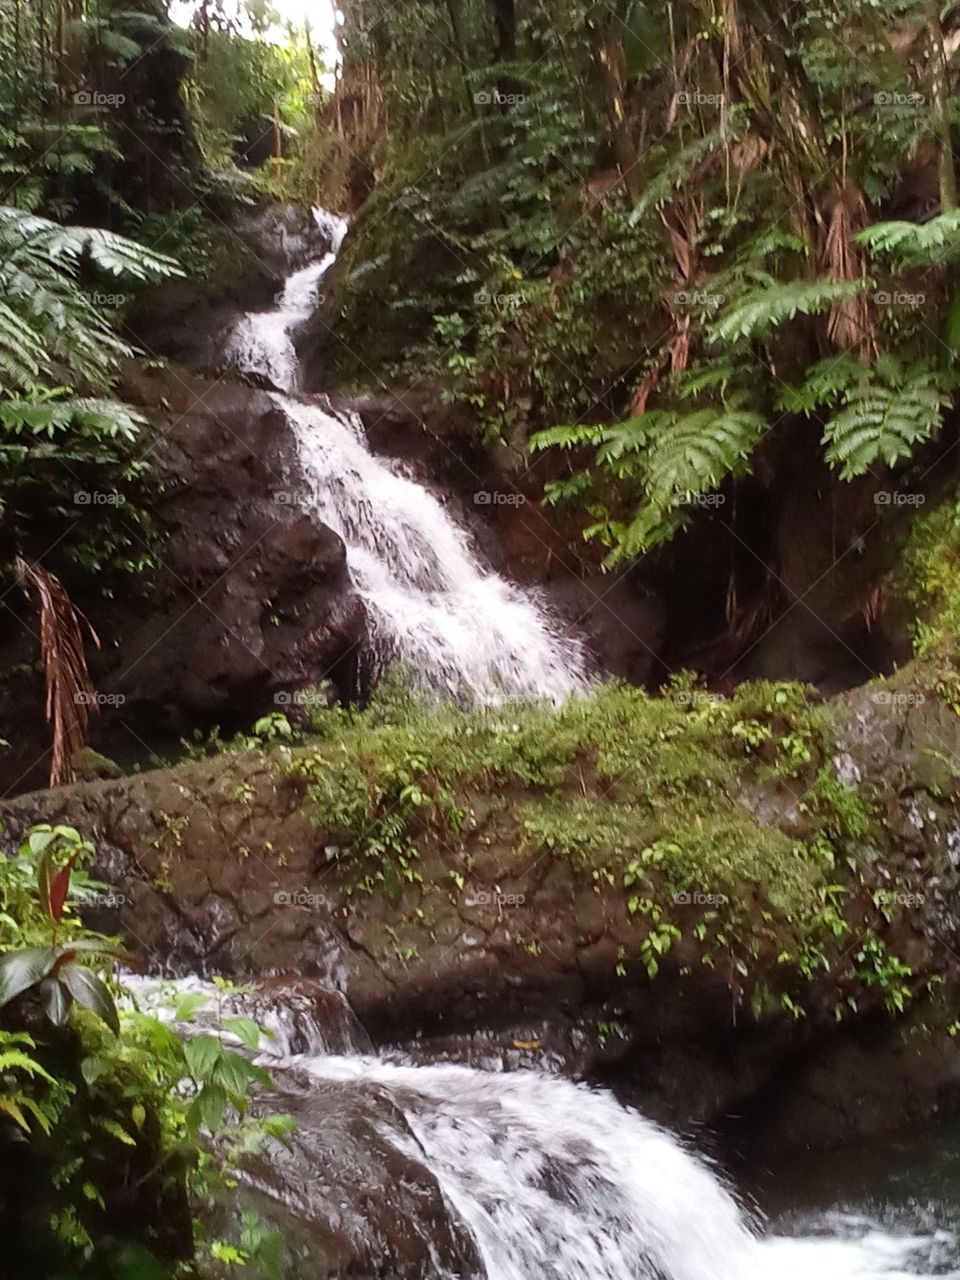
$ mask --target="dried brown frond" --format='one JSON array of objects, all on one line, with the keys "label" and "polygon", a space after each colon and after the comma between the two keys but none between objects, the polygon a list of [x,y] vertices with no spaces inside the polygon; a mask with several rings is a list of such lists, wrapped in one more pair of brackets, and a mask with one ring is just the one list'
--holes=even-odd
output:
[{"label": "dried brown frond", "polygon": [[14,563],[28,599],[35,593],[40,620],[40,651],[45,673],[46,691],[45,712],[52,734],[49,785],[56,786],[72,781],[71,761],[76,751],[83,747],[90,716],[96,709],[96,701],[85,658],[83,628],[87,630],[95,645],[99,647],[99,639],[87,620],[74,607],[67,593],[57,579],[41,566],[17,557]]},{"label": "dried brown frond", "polygon": [[[824,252],[824,265],[828,279],[835,281],[855,281],[864,279],[866,272],[864,259],[854,237],[867,224],[868,214],[865,197],[857,187],[849,185],[838,192],[831,211]],[[828,320],[827,331],[829,339],[842,350],[857,350],[865,361],[877,355],[877,344],[867,295],[863,292],[853,297],[841,299],[834,304]]]}]

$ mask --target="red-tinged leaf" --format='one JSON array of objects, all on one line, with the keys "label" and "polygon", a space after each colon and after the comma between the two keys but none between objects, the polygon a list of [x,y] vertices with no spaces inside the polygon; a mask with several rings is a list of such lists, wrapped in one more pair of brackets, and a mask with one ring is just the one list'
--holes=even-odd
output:
[{"label": "red-tinged leaf", "polygon": [[55,876],[49,886],[49,911],[52,919],[57,923],[61,918],[64,905],[68,891],[71,874],[80,852],[76,851],[71,857],[64,867]]}]

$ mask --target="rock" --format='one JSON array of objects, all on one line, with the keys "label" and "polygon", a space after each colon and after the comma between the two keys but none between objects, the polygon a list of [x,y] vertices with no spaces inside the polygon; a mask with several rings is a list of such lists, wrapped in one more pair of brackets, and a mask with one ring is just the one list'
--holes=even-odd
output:
[{"label": "rock", "polygon": [[[621,875],[598,876],[563,852],[532,854],[522,817],[540,790],[520,776],[492,790],[479,779],[456,800],[468,817],[456,840],[420,832],[415,878],[360,888],[365,855],[344,852],[344,832],[315,825],[300,782],[267,753],[237,753],[117,781],[90,783],[22,797],[3,806],[3,840],[12,849],[31,823],[69,821],[96,842],[96,874],[119,891],[115,912],[98,926],[123,933],[146,966],[250,978],[290,975],[340,991],[376,1047],[395,1047],[424,1061],[456,1059],[508,1067],[543,1066],[611,1083],[652,1117],[680,1126],[762,1111],[772,1083],[810,1061],[849,1063],[868,1024],[897,1039],[901,1025],[885,1013],[888,983],[869,980],[874,959],[856,956],[863,937],[879,937],[878,977],[890,955],[909,965],[911,989],[918,991],[959,980],[960,924],[954,905],[960,878],[956,779],[941,780],[928,793],[917,770],[933,749],[953,759],[960,753],[960,720],[939,697],[924,670],[916,668],[837,700],[826,709],[836,729],[834,751],[878,818],[859,843],[845,843],[830,876],[841,882],[848,933],[835,944],[821,938],[826,965],[786,974],[779,956],[807,942],[791,922],[788,884],[749,880],[749,843],[777,838],[785,852],[809,834],[809,783],[755,774],[750,787],[734,777],[722,809],[715,791],[710,812],[743,824],[745,804],[755,825],[743,827],[744,861],[735,890],[754,934],[747,987],[726,958],[704,967],[693,927],[703,909],[691,904],[670,909],[683,930],[650,982]],[[786,1140],[815,1140],[824,1084],[811,1078],[806,1122],[798,1107],[776,1130]],[[953,1042],[941,1039],[930,1052],[945,1064],[936,1089],[917,1090],[917,1106],[942,1104],[957,1081]],[[901,1054],[896,1068],[871,1084],[871,1114],[880,1116],[884,1078],[906,1089],[913,1061],[920,1071],[931,1056]],[[588,765],[569,781],[576,797],[600,795]],[[795,850],[782,866],[783,878],[807,874],[811,854]],[[320,775],[337,794],[339,765],[333,758]],[[895,889],[885,917],[877,917],[875,893]],[[806,1011],[798,1020],[779,999],[783,990]],[[660,750],[669,751],[677,727],[662,734]],[[618,749],[630,749],[630,727],[625,723]],[[829,1105],[844,1106],[839,1083]],[[670,829],[667,838],[684,841],[684,829]]]},{"label": "rock", "polygon": [[[286,500],[298,474],[297,452],[287,422],[269,395],[233,380],[205,380],[173,367],[148,371],[131,364],[125,371],[122,394],[150,417],[155,437],[143,446],[155,465],[160,496],[155,513],[165,535],[160,568],[145,587],[110,600],[95,596],[74,601],[95,625],[102,647],[87,652],[98,705],[90,727],[90,745],[127,766],[180,750],[180,738],[218,726],[227,734],[249,729],[258,716],[274,710],[298,688],[328,683],[344,698],[356,692],[358,653],[365,636],[365,612],[349,578],[344,545],[338,535]],[[43,784],[48,742],[42,707],[42,679],[8,681],[2,692],[4,721],[27,726],[0,761],[0,779],[8,789]],[[16,672],[37,659],[38,647],[27,627],[8,628],[5,668]]]},{"label": "rock", "polygon": [[331,246],[331,228],[319,224],[308,207],[298,205],[269,203],[251,212],[243,210],[230,221],[221,223],[223,230],[207,277],[170,279],[143,293],[124,325],[136,342],[152,356],[161,356],[194,370],[211,371],[223,363],[224,340],[239,316],[246,311],[273,309],[290,273],[327,254]]},{"label": "rock", "polygon": [[123,776],[123,771],[114,761],[89,747],[84,747],[76,751],[71,758],[70,764],[76,781],[81,782],[95,781],[99,779],[115,779]]}]

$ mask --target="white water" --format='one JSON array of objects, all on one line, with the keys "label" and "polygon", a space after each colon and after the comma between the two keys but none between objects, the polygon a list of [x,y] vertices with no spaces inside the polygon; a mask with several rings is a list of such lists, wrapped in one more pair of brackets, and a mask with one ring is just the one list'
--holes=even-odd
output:
[{"label": "white water", "polygon": [[[814,1220],[803,1238],[766,1234],[748,1220],[714,1171],[667,1133],[604,1094],[556,1077],[528,1071],[502,1074],[455,1066],[398,1065],[364,1055],[364,1035],[346,1007],[313,1024],[309,1002],[248,1001],[246,1009],[272,1033],[264,1059],[281,1086],[285,1071],[350,1088],[382,1089],[403,1112],[410,1128],[384,1134],[404,1154],[425,1164],[436,1177],[449,1209],[472,1233],[488,1280],[908,1280],[933,1275],[960,1278],[944,1259],[957,1257],[957,1242],[947,1233],[917,1234],[909,1219],[899,1231],[865,1218],[831,1215]],[[585,684],[582,656],[576,644],[561,634],[537,600],[482,567],[466,531],[430,492],[369,452],[359,423],[335,417],[315,403],[277,395],[298,440],[305,486],[286,495],[339,533],[346,544],[349,568],[368,609],[377,659],[404,661],[425,685],[441,692],[494,701],[510,694],[561,699]],[[230,339],[230,355],[243,369],[263,373],[286,392],[299,385],[294,336],[313,306],[333,253],[290,277],[277,310],[244,316]],[[220,1000],[213,988],[192,979],[180,991],[210,991],[213,1006]],[[138,998],[150,1000],[150,984],[138,983]],[[346,227],[339,223],[334,253]]]},{"label": "white water", "polygon": [[[172,984],[178,995],[208,993],[209,1009],[198,1014],[198,1029],[210,1029],[210,1009],[265,1017],[272,1027],[259,1061],[269,1069],[281,1091],[286,1072],[371,1097],[370,1087],[387,1095],[408,1121],[381,1133],[397,1150],[431,1170],[452,1215],[469,1229],[483,1264],[483,1274],[456,1280],[913,1280],[932,1275],[958,1280],[956,1239],[947,1231],[919,1233],[908,1219],[900,1230],[882,1226],[868,1218],[836,1213],[812,1221],[804,1238],[762,1234],[761,1224],[749,1220],[715,1171],[665,1131],[619,1103],[608,1093],[535,1071],[493,1073],[460,1066],[399,1064],[361,1055],[339,1056],[316,1051],[330,1040],[330,1013],[310,1029],[304,1007],[286,1010],[273,997],[254,994],[225,1000],[211,984],[190,979]],[[161,985],[153,980],[126,979],[142,1004],[155,1004]],[[340,1037],[341,1015],[334,1000],[333,1021]],[[290,1053],[306,1037],[309,1053]],[[366,1036],[353,1020],[360,1042]]]},{"label": "white water", "polygon": [[227,341],[227,359],[246,372],[262,374],[280,389],[291,391],[298,386],[299,372],[294,340],[297,331],[309,317],[318,302],[320,283],[335,260],[347,230],[347,221],[316,208],[313,212],[318,225],[328,230],[331,238],[331,250],[321,259],[309,264],[289,277],[274,309],[260,312],[250,312],[241,317]]},{"label": "white water", "polygon": [[[432,493],[368,450],[359,420],[335,417],[314,403],[276,395],[298,440],[304,485],[280,497],[302,505],[344,539],[350,573],[367,608],[372,652],[378,668],[401,661],[424,687],[444,695],[469,697],[487,702],[515,696],[560,700],[585,686],[584,659],[578,643],[563,633],[532,592],[522,592],[481,565],[467,532]],[[332,252],[289,277],[277,309],[243,315],[228,341],[228,357],[243,370],[264,374],[282,391],[294,391],[300,383],[294,336],[316,304],[320,284],[338,252],[347,228],[345,221],[315,209],[314,217],[331,230]]]},{"label": "white water", "polygon": [[565,635],[531,592],[523,592],[480,564],[467,532],[432,493],[369,451],[359,421],[337,418],[314,404],[277,396],[297,438],[307,488],[291,496],[344,539],[350,573],[367,608],[372,648],[380,665],[399,660],[429,689],[454,696],[466,693],[481,701],[496,701],[508,696],[541,697],[558,701],[585,686],[583,655],[575,639]]}]

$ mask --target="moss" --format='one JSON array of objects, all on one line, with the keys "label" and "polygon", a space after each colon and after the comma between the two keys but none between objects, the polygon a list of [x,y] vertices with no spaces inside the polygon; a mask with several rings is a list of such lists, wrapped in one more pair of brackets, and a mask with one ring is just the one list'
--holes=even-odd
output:
[{"label": "moss", "polygon": [[709,695],[682,681],[660,698],[613,682],[557,708],[536,703],[484,709],[429,706],[392,693],[365,712],[329,712],[317,720],[323,740],[295,757],[289,771],[306,789],[309,817],[347,853],[340,866],[351,890],[384,891],[395,901],[408,883],[430,892],[427,851],[440,852],[448,879],[485,850],[495,852],[501,874],[520,874],[545,858],[566,862],[579,877],[629,890],[629,908],[668,949],[680,908],[708,907],[716,937],[735,931],[749,955],[766,946],[796,957],[841,931],[831,895],[839,845],[866,834],[871,818],[863,801],[835,777],[827,720],[800,685],[758,683],[744,686],[729,700]]}]

